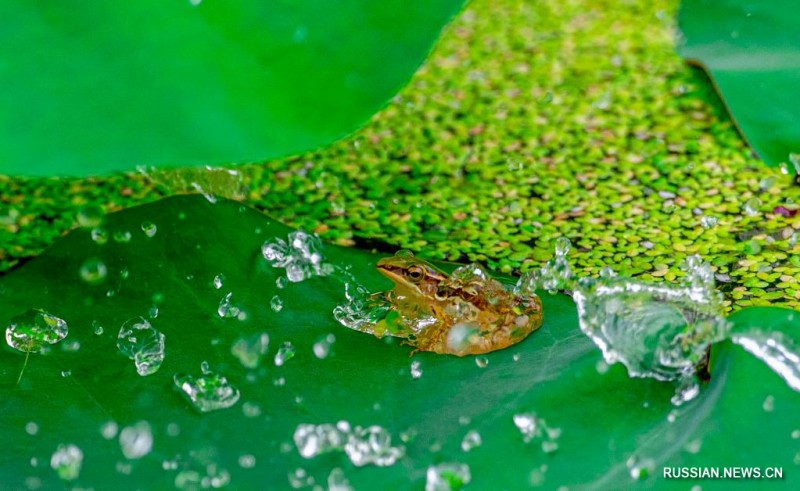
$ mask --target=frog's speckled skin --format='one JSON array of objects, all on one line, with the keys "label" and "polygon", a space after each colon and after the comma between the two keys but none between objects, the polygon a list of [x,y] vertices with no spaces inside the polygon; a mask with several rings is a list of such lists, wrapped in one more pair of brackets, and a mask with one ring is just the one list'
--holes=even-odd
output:
[{"label": "frog's speckled skin", "polygon": [[[404,338],[419,351],[430,351],[457,355],[480,354],[505,348],[522,340],[542,325],[543,319],[541,300],[535,296],[518,296],[508,291],[497,281],[489,277],[478,265],[472,264],[459,268],[449,276],[428,263],[415,257],[406,251],[402,251],[395,256],[380,260],[377,265],[378,270],[396,284],[394,289],[380,294],[390,303],[395,314],[390,321],[382,321],[374,331],[378,335],[387,334]],[[470,333],[466,341],[453,342],[452,331],[455,326]]]}]

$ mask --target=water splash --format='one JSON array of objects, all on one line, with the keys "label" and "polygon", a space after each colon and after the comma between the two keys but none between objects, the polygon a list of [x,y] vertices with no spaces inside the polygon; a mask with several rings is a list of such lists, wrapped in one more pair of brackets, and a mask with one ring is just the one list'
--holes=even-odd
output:
[{"label": "water splash", "polygon": [[460,490],[471,481],[471,476],[469,466],[465,464],[453,462],[447,462],[428,467],[426,474],[426,478],[425,491],[453,491]]},{"label": "water splash", "polygon": [[195,408],[202,412],[208,412],[231,407],[239,400],[240,394],[238,389],[230,384],[224,376],[210,370],[207,363],[203,362],[201,366],[202,375],[198,377],[190,375],[175,375],[173,380],[176,386],[180,389]]},{"label": "water splash", "polygon": [[288,242],[278,238],[271,242],[267,241],[262,246],[262,256],[275,268],[285,268],[286,278],[292,282],[299,282],[317,276],[326,276],[332,273],[334,268],[331,264],[324,262],[324,257],[322,253],[323,246],[319,238],[301,231],[297,231],[288,234]]},{"label": "water splash", "polygon": [[165,335],[154,328],[149,321],[142,317],[137,317],[127,320],[121,327],[118,334],[117,346],[119,351],[134,361],[137,372],[140,376],[152,375],[158,371],[165,357]]},{"label": "water splash", "polygon": [[774,371],[781,376],[792,389],[800,392],[800,345],[786,333],[775,331],[768,332],[758,328],[750,328],[734,332],[731,337],[732,341],[739,345],[764,362]]},{"label": "water splash", "polygon": [[[561,289],[570,290],[577,305],[580,328],[600,348],[607,363],[622,362],[633,377],[649,377],[661,380],[694,380],[698,374],[702,376],[707,364],[707,353],[710,345],[727,337],[730,325],[722,317],[722,295],[714,289],[714,277],[709,265],[696,256],[689,257],[684,264],[685,278],[679,285],[654,284],[606,274],[597,279],[574,277],[566,258],[569,248],[567,244],[556,251],[556,257],[539,270],[522,276],[517,285],[517,291],[524,293],[540,288],[555,291]],[[672,402],[680,403],[696,391],[683,387],[683,395]]]}]

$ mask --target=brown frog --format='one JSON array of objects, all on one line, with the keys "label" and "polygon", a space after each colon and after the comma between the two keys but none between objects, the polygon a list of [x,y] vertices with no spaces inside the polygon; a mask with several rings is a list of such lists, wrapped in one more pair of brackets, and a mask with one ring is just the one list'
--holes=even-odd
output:
[{"label": "brown frog", "polygon": [[380,336],[386,334],[404,338],[419,351],[430,351],[457,355],[480,354],[505,348],[522,340],[543,325],[542,301],[535,295],[519,296],[505,289],[502,284],[492,278],[477,264],[464,265],[448,275],[427,262],[417,258],[407,251],[400,251],[396,256],[379,260],[377,269],[395,283],[394,289],[373,295],[381,296],[390,306],[389,314],[373,328],[373,334]]}]

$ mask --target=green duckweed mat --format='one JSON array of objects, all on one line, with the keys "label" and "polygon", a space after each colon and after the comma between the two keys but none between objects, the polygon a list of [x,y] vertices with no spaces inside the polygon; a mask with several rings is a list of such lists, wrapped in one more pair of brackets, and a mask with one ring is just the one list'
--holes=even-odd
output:
[{"label": "green duckweed mat", "polygon": [[[800,306],[800,244],[792,244],[792,233],[800,228],[800,214],[790,218],[775,211],[793,209],[800,203],[800,187],[778,169],[769,169],[754,157],[722,110],[703,73],[684,64],[674,49],[676,1],[628,2],[474,0],[447,30],[428,61],[399,95],[357,134],[323,150],[289,159],[241,166],[243,200],[292,226],[318,232],[327,241],[391,251],[403,246],[431,259],[477,260],[500,272],[525,271],[551,257],[555,238],[568,236],[576,246],[571,258],[578,271],[595,275],[603,265],[646,279],[676,280],[683,257],[696,252],[713,263],[730,309],[767,303]],[[0,178],[0,272],[38,253],[75,224],[79,208],[94,203],[109,211],[161,198],[169,191],[140,173],[79,180]]]}]

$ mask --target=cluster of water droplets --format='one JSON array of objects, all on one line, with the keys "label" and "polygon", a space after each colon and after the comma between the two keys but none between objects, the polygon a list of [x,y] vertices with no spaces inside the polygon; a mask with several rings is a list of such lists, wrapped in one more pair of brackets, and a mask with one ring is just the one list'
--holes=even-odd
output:
[{"label": "cluster of water droplets", "polygon": [[319,238],[301,231],[295,231],[288,234],[288,242],[279,238],[265,242],[262,246],[263,257],[275,268],[281,268],[285,269],[286,278],[292,282],[299,282],[315,276],[327,276],[333,272],[333,266],[325,262],[322,252],[323,247]]},{"label": "cluster of water droplets", "polygon": [[466,464],[454,462],[446,462],[428,467],[426,474],[426,480],[425,491],[451,491],[460,490],[471,481],[470,467]]},{"label": "cluster of water droplets", "polygon": [[559,447],[558,440],[561,434],[560,428],[553,428],[549,427],[544,419],[539,417],[535,413],[526,412],[513,415],[513,422],[521,434],[523,439],[526,444],[534,441],[540,442],[541,448],[545,453],[551,453],[556,451]]},{"label": "cluster of water droplets", "polygon": [[293,438],[298,451],[302,457],[309,459],[325,453],[336,451],[344,451],[354,466],[374,465],[384,467],[393,465],[405,455],[405,448],[401,446],[393,446],[391,434],[385,428],[375,425],[367,427],[357,426],[353,427],[346,421],[341,421],[336,424],[302,424],[297,427],[294,433]]},{"label": "cluster of water droplets", "polygon": [[137,317],[127,320],[121,327],[118,334],[117,345],[119,351],[134,361],[138,375],[145,376],[157,373],[165,357],[165,335],[153,327],[148,320],[142,317]]},{"label": "cluster of water droplets", "polygon": [[239,390],[228,382],[224,376],[211,370],[207,362],[202,362],[201,367],[201,375],[197,376],[176,374],[173,379],[175,384],[184,394],[197,410],[201,412],[207,412],[230,407],[238,401],[240,396]]},{"label": "cluster of water droplets", "polygon": [[74,480],[79,477],[83,462],[83,451],[77,446],[70,443],[65,445],[59,445],[55,452],[52,454],[50,462],[51,467],[61,479],[68,481]]}]

